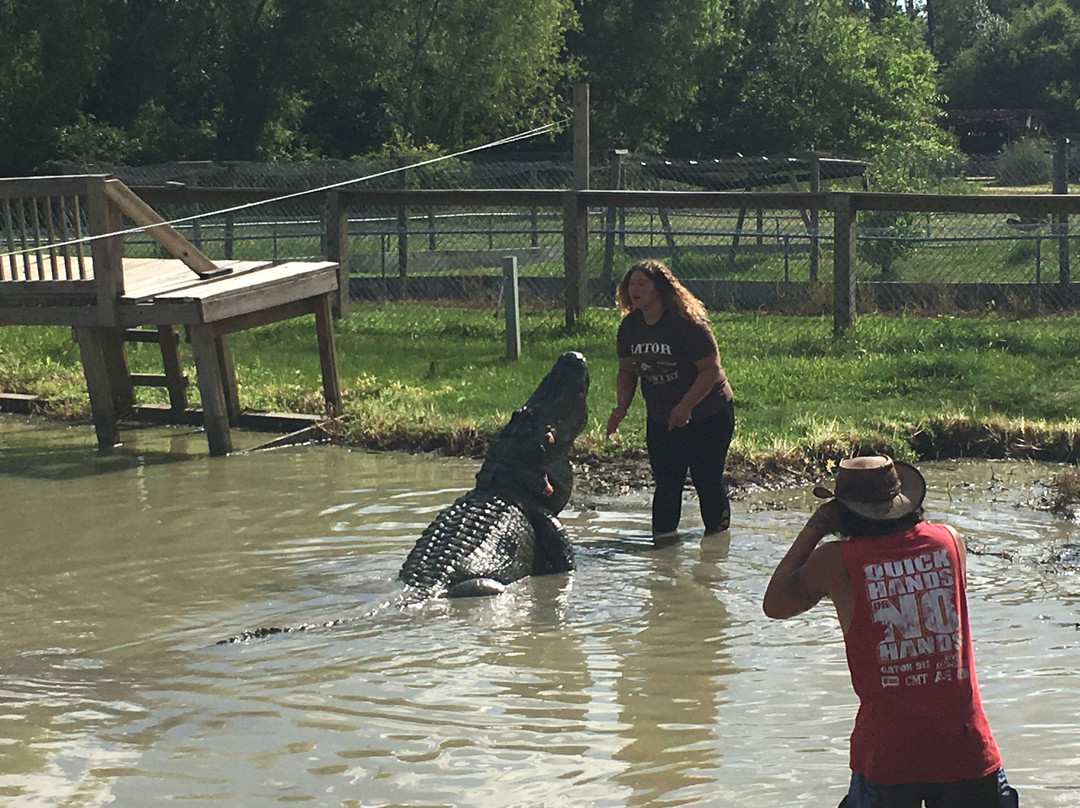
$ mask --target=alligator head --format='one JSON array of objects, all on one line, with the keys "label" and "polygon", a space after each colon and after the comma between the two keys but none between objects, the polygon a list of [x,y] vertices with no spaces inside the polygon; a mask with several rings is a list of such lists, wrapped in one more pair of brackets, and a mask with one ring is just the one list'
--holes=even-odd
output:
[{"label": "alligator head", "polygon": [[494,440],[476,477],[477,489],[494,491],[516,499],[526,498],[553,514],[559,513],[568,502],[572,490],[573,476],[568,456],[574,441],[586,425],[589,376],[586,359],[580,352],[570,351],[562,354],[523,406],[514,412],[509,422]]}]

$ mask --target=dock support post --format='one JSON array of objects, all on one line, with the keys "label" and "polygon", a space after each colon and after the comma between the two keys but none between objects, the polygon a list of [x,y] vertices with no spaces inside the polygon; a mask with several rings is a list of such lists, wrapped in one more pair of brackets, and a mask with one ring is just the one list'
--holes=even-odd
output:
[{"label": "dock support post", "polygon": [[91,409],[91,415],[97,438],[98,447],[100,451],[110,450],[119,443],[118,419],[102,339],[104,332],[111,329],[96,327],[77,327],[76,333]]},{"label": "dock support post", "polygon": [[202,404],[203,420],[209,447],[209,451],[212,456],[221,456],[229,454],[232,449],[229,418],[225,395],[224,381],[218,350],[219,344],[213,333],[211,326],[204,324],[190,326],[191,343],[197,372],[197,383]]},{"label": "dock support post", "polygon": [[344,413],[336,360],[332,316],[332,306],[328,294],[317,298],[315,302],[315,318],[323,389],[326,413],[330,417],[337,417]]}]

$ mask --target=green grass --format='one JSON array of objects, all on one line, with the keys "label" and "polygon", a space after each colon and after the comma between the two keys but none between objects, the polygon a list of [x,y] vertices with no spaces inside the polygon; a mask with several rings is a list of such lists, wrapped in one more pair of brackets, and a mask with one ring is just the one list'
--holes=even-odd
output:
[{"label": "green grass", "polygon": [[[900,456],[1028,456],[1075,461],[1080,445],[1079,316],[1008,319],[992,315],[980,318],[863,316],[844,340],[833,341],[829,318],[721,313],[712,318],[724,365],[737,396],[737,427],[733,453],[753,463],[805,463],[867,447],[883,448]],[[336,323],[336,348],[351,440],[363,445],[476,449],[502,426],[563,350],[579,349],[590,359],[592,416],[578,448],[601,454],[620,454],[644,446],[644,406],[639,396],[616,437],[606,439],[602,429],[614,400],[616,311],[591,308],[571,331],[565,327],[561,310],[522,312],[523,358],[507,362],[502,317],[493,311],[412,304],[355,305],[347,319]],[[321,407],[317,352],[310,320],[296,320],[232,335],[242,405],[256,409],[318,413]],[[67,328],[0,327],[0,390],[45,395],[59,414],[86,418],[88,408],[77,349]],[[134,371],[160,371],[154,346],[130,347],[129,359]],[[163,401],[162,394],[139,390],[141,400]]]}]

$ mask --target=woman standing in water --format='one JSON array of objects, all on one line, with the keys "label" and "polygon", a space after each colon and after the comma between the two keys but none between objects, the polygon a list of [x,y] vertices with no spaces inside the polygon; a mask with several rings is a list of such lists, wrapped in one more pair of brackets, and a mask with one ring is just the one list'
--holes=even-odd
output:
[{"label": "woman standing in water", "polygon": [[617,333],[618,371],[616,381],[617,404],[608,418],[607,435],[614,433],[625,417],[640,382],[647,413],[646,442],[655,485],[652,507],[652,533],[656,543],[676,539],[684,487],[688,471],[698,495],[706,535],[729,529],[730,505],[723,479],[726,458],[734,430],[733,392],[721,365],[717,346],[703,303],[688,291],[662,262],[647,259],[630,266],[616,290],[616,305],[624,316]]}]

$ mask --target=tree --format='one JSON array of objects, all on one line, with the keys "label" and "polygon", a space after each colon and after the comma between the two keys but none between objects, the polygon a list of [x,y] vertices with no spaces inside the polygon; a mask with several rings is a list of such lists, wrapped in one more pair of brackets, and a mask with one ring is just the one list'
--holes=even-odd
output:
[{"label": "tree", "polygon": [[[172,160],[205,158],[213,149],[219,111],[220,72],[217,55],[228,50],[213,4],[197,0],[112,0],[104,4],[104,22],[109,33],[107,52],[93,85],[81,107],[77,124],[62,129],[63,147],[73,155],[86,154],[111,162],[153,163]],[[115,153],[101,150],[101,142],[112,138],[117,144]]]},{"label": "tree", "polygon": [[927,39],[932,52],[941,66],[948,66],[962,50],[989,36],[1002,32],[1008,26],[1005,18],[993,12],[987,0],[935,0],[927,3]]},{"label": "tree", "polygon": [[942,78],[951,106],[957,108],[1020,108],[1045,110],[1050,130],[1065,134],[1080,131],[1080,7],[1064,0],[1036,0],[1029,6],[1017,9],[1006,27],[995,27],[959,54]]},{"label": "tree", "polygon": [[741,154],[789,154],[805,150],[829,151],[846,156],[879,156],[891,149],[909,157],[925,148],[948,150],[947,142],[935,122],[940,112],[934,60],[921,41],[921,22],[896,13],[875,26],[863,15],[850,13],[842,0],[756,0],[745,7],[739,20],[745,45],[734,65],[713,80],[691,117],[700,123],[697,131],[682,127],[674,140],[685,152],[706,156]]},{"label": "tree", "polygon": [[[315,94],[329,106],[333,95],[352,100],[356,112],[376,122],[383,142],[393,138],[421,145],[428,142],[450,149],[474,145],[495,137],[548,122],[567,113],[565,83],[572,69],[564,50],[565,33],[577,23],[570,0],[493,0],[483,3],[464,0],[372,0],[360,16],[344,3],[339,9],[339,24],[327,31],[327,50],[335,55],[335,65],[325,63],[319,79],[326,84]],[[357,97],[363,99],[362,111],[355,106]]]},{"label": "tree", "polygon": [[685,120],[700,96],[701,88],[714,76],[725,71],[732,62],[740,42],[729,16],[729,4],[711,0],[576,0],[581,22],[580,33],[570,36],[570,47],[581,61],[583,76],[591,87],[593,140],[599,150],[610,147],[661,150],[665,145],[672,123]]},{"label": "tree", "polygon": [[72,122],[103,61],[107,38],[102,11],[105,0],[41,0],[33,4],[14,0],[0,0],[0,144],[0,170],[6,174],[28,173],[55,154],[57,127]]}]

